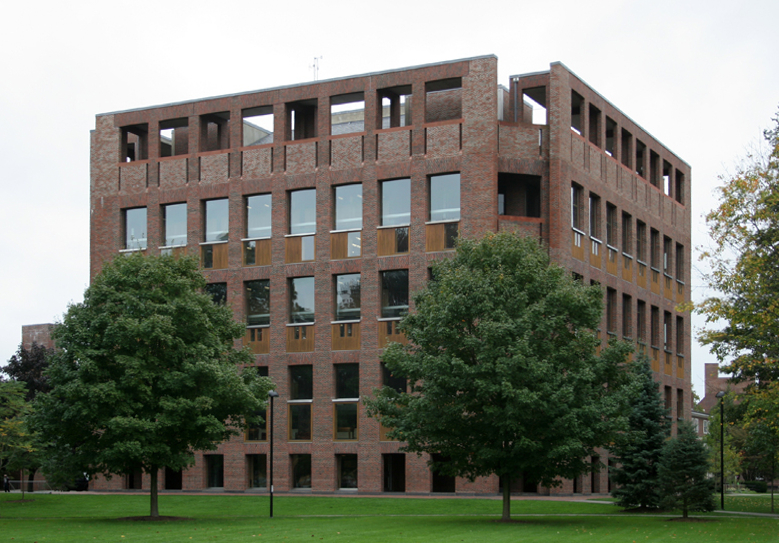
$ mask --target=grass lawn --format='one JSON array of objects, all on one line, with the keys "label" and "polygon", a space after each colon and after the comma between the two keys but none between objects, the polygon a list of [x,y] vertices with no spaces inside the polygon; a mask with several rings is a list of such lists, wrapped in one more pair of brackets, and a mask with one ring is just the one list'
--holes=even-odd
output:
[{"label": "grass lawn", "polygon": [[[725,507],[726,511],[738,511],[764,513],[771,513],[771,497],[770,493],[756,494],[751,494],[731,495],[725,494]],[[779,494],[774,494],[774,512],[779,514]],[[718,508],[720,504],[720,495],[716,493],[715,500]]]},{"label": "grass lawn", "polygon": [[348,498],[276,496],[274,500],[275,519],[268,519],[268,496],[160,496],[160,511],[163,515],[187,517],[188,520],[149,522],[118,520],[122,517],[148,515],[148,495],[32,494],[31,501],[19,502],[20,494],[3,494],[0,498],[0,537],[3,541],[26,542],[142,541],[149,542],[193,541],[364,542],[513,542],[520,541],[573,543],[585,540],[590,543],[667,541],[712,542],[750,542],[777,541],[779,520],[771,518],[735,518],[707,515],[708,522],[671,522],[672,515],[626,515],[613,505],[582,502],[559,502],[536,500],[517,500],[512,503],[512,515],[518,522],[510,524],[499,523],[501,504],[500,500],[458,499]]}]

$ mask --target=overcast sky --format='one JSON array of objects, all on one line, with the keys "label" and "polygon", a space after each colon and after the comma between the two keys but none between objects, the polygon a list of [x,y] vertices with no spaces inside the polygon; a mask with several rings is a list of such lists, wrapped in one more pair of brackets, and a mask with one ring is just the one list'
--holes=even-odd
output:
[{"label": "overcast sky", "polygon": [[[560,61],[692,166],[693,241],[697,247],[707,242],[704,215],[716,202],[713,193],[719,179],[758,137],[779,109],[779,4],[776,0],[732,1],[558,1],[532,2],[481,0],[365,2],[349,1],[138,1],[129,2],[93,1],[4,2],[0,10],[4,30],[0,34],[0,219],[0,363],[8,359],[19,346],[22,325],[58,321],[70,302],[80,302],[89,279],[89,136],[96,114],[311,81],[313,59],[320,56],[320,80],[489,54],[499,58],[499,83],[508,86],[510,75],[547,70],[551,62]],[[693,387],[703,396],[703,363],[714,361],[705,349],[693,347]],[[700,279],[694,272],[692,290],[694,300],[704,295]]]}]

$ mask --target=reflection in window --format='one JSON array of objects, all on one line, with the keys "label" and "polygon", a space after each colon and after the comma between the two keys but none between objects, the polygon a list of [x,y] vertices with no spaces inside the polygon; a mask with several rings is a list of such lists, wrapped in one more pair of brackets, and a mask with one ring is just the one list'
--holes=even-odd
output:
[{"label": "reflection in window", "polygon": [[290,279],[290,299],[289,314],[291,323],[313,323],[315,316],[315,286],[314,277],[301,277]]},{"label": "reflection in window", "polygon": [[342,454],[337,456],[337,461],[339,488],[344,489],[355,489],[358,487],[357,476],[357,454]]},{"label": "reflection in window", "polygon": [[396,318],[401,317],[408,312],[408,296],[409,292],[408,283],[408,270],[395,270],[391,271],[386,271],[381,273],[382,297],[381,318]]},{"label": "reflection in window", "polygon": [[335,417],[335,428],[334,439],[339,440],[354,440],[358,439],[357,431],[358,425],[358,403],[334,403]]},{"label": "reflection in window", "polygon": [[229,224],[229,211],[228,200],[226,199],[209,200],[205,202],[205,228],[206,232],[205,237],[205,242],[224,241],[228,240]]},{"label": "reflection in window", "polygon": [[313,234],[316,230],[316,189],[306,189],[290,192],[290,234]]},{"label": "reflection in window", "polygon": [[246,296],[246,322],[248,326],[270,325],[270,301],[269,280],[254,280],[245,282]]},{"label": "reflection in window", "polygon": [[289,403],[289,440],[294,441],[311,441],[311,403]]},{"label": "reflection in window", "polygon": [[354,230],[362,228],[362,184],[353,184],[351,185],[344,185],[335,187],[335,230]]},{"label": "reflection in window", "polygon": [[271,198],[271,194],[258,195],[246,197],[247,238],[271,238],[271,223],[272,217]]},{"label": "reflection in window", "polygon": [[361,293],[360,282],[360,274],[347,274],[343,275],[337,275],[335,284],[336,290],[336,294],[335,321],[360,320]]},{"label": "reflection in window", "polygon": [[165,240],[164,245],[167,247],[187,246],[187,208],[186,203],[180,203],[178,204],[172,204],[163,206],[163,218],[165,234]]},{"label": "reflection in window", "polygon": [[290,456],[291,467],[292,467],[293,488],[302,488],[311,489],[311,454],[294,454]]},{"label": "reflection in window", "polygon": [[209,294],[216,305],[223,305],[226,303],[227,295],[227,283],[211,283],[206,285],[205,289],[207,294]]},{"label": "reflection in window", "polygon": [[266,467],[267,463],[265,454],[248,454],[247,457],[249,477],[249,488],[267,488]]},{"label": "reflection in window", "polygon": [[147,211],[145,207],[140,208],[125,209],[125,249],[147,249]]},{"label": "reflection in window", "polygon": [[335,364],[336,382],[336,398],[343,399],[352,399],[359,398],[359,364]]},{"label": "reflection in window", "polygon": [[313,398],[313,374],[311,365],[295,365],[289,367],[290,383],[290,400],[309,400]]},{"label": "reflection in window", "polygon": [[382,197],[381,222],[381,226],[407,225],[410,224],[410,178],[386,181],[382,181],[381,186]]},{"label": "reflection in window", "polygon": [[460,173],[451,173],[453,174],[438,175],[430,177],[430,221],[437,221],[460,220]]}]

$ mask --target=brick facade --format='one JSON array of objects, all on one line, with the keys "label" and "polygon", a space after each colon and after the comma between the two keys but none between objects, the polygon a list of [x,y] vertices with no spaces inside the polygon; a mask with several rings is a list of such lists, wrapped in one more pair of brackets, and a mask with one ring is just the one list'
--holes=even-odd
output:
[{"label": "brick facade", "polygon": [[[356,482],[358,492],[404,491],[409,494],[452,490],[451,483],[432,476],[423,457],[398,455],[399,443],[383,440],[379,422],[367,417],[361,404],[354,439],[337,440],[334,419],[337,364],[359,364],[359,396],[364,397],[383,384],[379,356],[394,321],[382,318],[382,271],[408,270],[408,288],[413,293],[428,281],[430,261],[448,257],[445,238],[452,221],[430,221],[430,176],[460,173],[459,236],[476,237],[506,228],[542,238],[554,260],[583,278],[612,290],[618,302],[600,326],[604,340],[612,335],[642,341],[656,360],[656,377],[678,417],[689,417],[690,380],[690,316],[675,312],[676,303],[690,299],[690,167],[559,62],[546,72],[512,77],[509,88],[497,86],[497,57],[476,58],[97,116],[91,140],[91,275],[125,249],[125,210],[146,207],[147,254],[165,252],[164,205],[186,203],[186,246],[175,250],[197,255],[213,254],[213,266],[203,271],[209,283],[227,283],[227,302],[238,320],[246,320],[245,281],[270,280],[270,322],[260,333],[269,339],[265,347],[257,343],[256,366],[265,367],[276,384],[274,482],[276,491],[292,491],[295,482],[316,492],[339,492]],[[210,453],[196,453],[195,465],[182,475],[166,474],[171,487],[197,491],[215,486],[231,492],[257,492],[257,481],[251,481],[250,464],[268,453],[268,442],[234,439]],[[292,390],[290,366],[311,365],[314,391],[308,403],[313,423],[310,441],[292,441],[288,429]],[[340,254],[348,233],[335,230],[334,186],[358,183],[362,185],[362,226],[350,233],[360,246],[357,258]],[[410,178],[410,219],[400,227],[382,225],[382,181]],[[360,273],[360,321],[338,324],[335,315],[334,275]],[[638,220],[645,224],[647,247],[651,228],[666,242],[662,270],[641,262],[631,247],[622,247],[623,214],[634,241]],[[290,278],[314,277],[315,322],[290,327]],[[247,240],[247,195],[272,195],[272,235],[267,239]],[[302,235],[290,235],[290,192],[316,188],[315,226]],[[230,231],[226,243],[205,244],[205,201],[227,198]],[[243,135],[249,112],[273,112],[272,142],[245,147]],[[620,219],[610,226],[612,247],[589,231],[587,200],[591,192],[600,198],[604,232],[607,204]],[[548,494],[608,492],[606,469],[553,489],[516,488]],[[495,476],[470,482],[458,479],[453,484],[456,493],[498,493],[499,483]],[[93,480],[94,489],[148,488],[148,476]],[[349,130],[338,134],[336,127],[346,125],[330,105],[354,101],[363,109],[361,125],[350,115]],[[356,328],[359,348],[335,350],[340,325]],[[246,264],[245,247],[252,243],[268,246],[269,261],[263,265]],[[525,95],[546,109],[546,123],[535,125]],[[572,185],[579,191],[581,223],[572,229]],[[651,307],[660,315],[661,337],[650,337]],[[645,303],[644,333],[638,334],[637,302]],[[407,252],[397,241],[407,231]],[[645,146],[638,157],[633,150],[638,140]],[[310,457],[311,468],[294,473]],[[668,259],[682,257],[678,271]],[[356,454],[356,476],[351,467]]]}]

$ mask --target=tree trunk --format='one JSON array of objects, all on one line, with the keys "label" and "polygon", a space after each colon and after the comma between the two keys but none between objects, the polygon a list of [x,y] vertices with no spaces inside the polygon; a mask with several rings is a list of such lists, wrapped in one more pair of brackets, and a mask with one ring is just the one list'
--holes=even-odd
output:
[{"label": "tree trunk", "polygon": [[21,472],[20,479],[20,486],[22,493],[22,500],[24,500],[25,494],[25,486],[24,482],[25,476],[25,470],[21,468],[20,474]]},{"label": "tree trunk", "polygon": [[28,492],[34,492],[34,479],[36,471],[36,469],[31,469],[28,475]]},{"label": "tree trunk", "polygon": [[502,516],[501,521],[506,522],[510,521],[511,491],[511,476],[504,476],[503,487],[503,501]]},{"label": "tree trunk", "polygon": [[158,468],[154,465],[150,471],[150,517],[159,517],[158,506]]},{"label": "tree trunk", "polygon": [[774,513],[774,496],[775,474],[775,465],[776,453],[777,452],[773,451],[772,459],[771,476],[771,513]]}]

